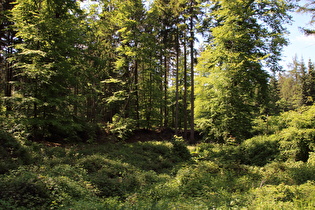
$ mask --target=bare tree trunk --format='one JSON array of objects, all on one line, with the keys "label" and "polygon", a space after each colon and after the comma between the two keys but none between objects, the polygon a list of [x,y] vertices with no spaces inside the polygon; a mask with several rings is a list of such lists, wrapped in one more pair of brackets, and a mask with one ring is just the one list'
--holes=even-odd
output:
[{"label": "bare tree trunk", "polygon": [[[161,95],[160,111],[160,127],[164,126],[163,125],[164,116],[163,113],[164,109],[162,108],[164,107],[163,98],[165,96]],[[161,54],[160,61],[160,65],[161,73],[160,71],[161,75],[161,77],[162,79],[164,74],[163,71],[163,66],[162,68],[163,59],[162,52]],[[160,85],[160,89],[161,93],[163,92],[163,88],[164,88],[163,84],[163,80],[161,79]]]},{"label": "bare tree trunk", "polygon": [[190,26],[190,45],[191,67],[191,120],[190,125],[191,129],[190,138],[191,141],[194,141],[194,32],[193,13],[193,0],[191,0],[191,7]]},{"label": "bare tree trunk", "polygon": [[179,31],[177,27],[176,44],[176,83],[175,81],[176,89],[176,100],[175,117],[175,135],[178,135],[178,125],[179,119],[178,121],[179,115],[179,52],[180,54],[179,45],[179,34],[178,36]]},{"label": "bare tree trunk", "polygon": [[[7,57],[8,58],[4,59],[5,77],[5,88],[4,93],[5,97],[9,98],[12,97],[12,83],[11,83],[13,80],[13,65],[11,61],[9,61],[8,56],[11,56],[13,53],[13,49],[11,46],[13,43],[13,35],[11,31],[8,31],[7,40],[7,50],[6,48]],[[11,110],[12,112],[12,106],[9,100],[6,103],[6,110],[7,116]]]},{"label": "bare tree trunk", "polygon": [[168,119],[167,115],[168,115],[167,105],[167,101],[168,97],[167,98],[168,83],[167,79],[168,73],[167,75],[168,71],[168,60],[166,55],[165,54],[164,61],[164,126],[165,128],[168,127]]},{"label": "bare tree trunk", "polygon": [[136,104],[136,114],[137,128],[141,127],[140,126],[140,122],[139,109],[139,97],[138,82],[138,61],[136,58],[135,63],[134,73],[135,81],[135,88]]},{"label": "bare tree trunk", "polygon": [[184,139],[187,139],[187,134],[188,120],[187,115],[188,117],[187,110],[187,53],[186,40],[186,36],[185,34],[184,45],[183,43],[184,51],[184,94],[183,98],[184,108]]}]

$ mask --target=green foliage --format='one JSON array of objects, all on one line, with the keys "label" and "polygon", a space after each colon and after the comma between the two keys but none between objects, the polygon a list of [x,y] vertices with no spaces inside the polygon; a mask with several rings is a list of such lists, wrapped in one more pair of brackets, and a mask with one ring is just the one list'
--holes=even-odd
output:
[{"label": "green foliage", "polygon": [[261,115],[254,119],[253,122],[252,133],[255,135],[263,135],[261,134],[267,135],[279,132],[281,129],[285,128],[285,122],[278,116],[271,116]]},{"label": "green foliage", "polygon": [[2,190],[0,196],[1,200],[5,200],[9,203],[11,208],[15,208],[22,207],[30,209],[30,208],[34,208],[40,206],[45,207],[43,208],[48,208],[53,200],[49,190],[47,188],[44,180],[38,179],[37,174],[28,171],[24,169],[20,169],[6,176],[2,175],[0,184]]},{"label": "green foliage", "polygon": [[65,137],[68,131],[70,138],[74,138],[76,132],[80,126],[75,122],[73,110],[78,108],[78,99],[77,94],[72,90],[83,81],[78,76],[81,69],[79,66],[80,61],[79,55],[80,47],[83,43],[83,35],[82,31],[85,26],[81,24],[82,13],[75,2],[66,0],[62,1],[42,1],[38,3],[31,1],[23,1],[17,0],[11,12],[14,27],[18,31],[16,36],[24,42],[14,46],[16,52],[12,61],[15,65],[15,73],[19,78],[19,82],[14,83],[18,91],[12,95],[13,100],[16,110],[13,111],[20,114],[21,122],[26,126],[31,138],[37,140],[41,140],[45,138],[52,138]]},{"label": "green foliage", "polygon": [[[287,12],[292,7],[290,1],[213,1],[201,8],[198,1],[171,1],[157,0],[148,5],[139,0],[127,1],[102,1],[85,15],[76,2],[71,0],[17,0],[11,12],[13,24],[18,33],[12,39],[20,39],[22,43],[14,45],[12,62],[12,77],[1,83],[1,87],[13,87],[7,91],[0,107],[0,144],[0,209],[234,209],[277,208],[300,209],[313,207],[315,162],[314,149],[315,129],[315,105],[275,116],[268,116],[268,74],[263,68],[266,63],[274,73],[280,68],[277,64],[281,48],[285,44],[283,23],[288,20]],[[187,129],[187,118],[193,115],[193,107],[188,114],[187,96],[193,89],[193,69],[193,59],[186,59],[189,53],[193,55],[194,26],[205,11],[209,13],[208,30],[211,34],[209,44],[199,60],[196,87],[196,122],[208,143],[187,146],[183,138],[176,136],[168,142],[153,141],[129,143],[122,141],[107,143],[98,140],[98,123],[105,126],[118,140],[127,140],[135,129],[140,127],[151,128],[161,125]],[[290,79],[282,83],[282,93],[290,100],[307,102],[303,94],[312,100],[313,77],[301,78],[302,87],[292,88],[293,94],[289,94],[289,87],[297,81]],[[265,116],[253,120],[261,111]],[[1,53],[1,68],[3,65],[2,58],[8,55]],[[192,41],[188,51],[187,41]],[[39,142],[28,141],[26,137]],[[188,79],[188,69],[192,72]]]},{"label": "green foliage", "polygon": [[89,172],[89,176],[92,181],[98,188],[100,190],[99,195],[107,197],[110,196],[122,196],[131,191],[135,190],[140,187],[140,180],[141,176],[137,176],[139,173],[135,168],[125,163],[120,162],[107,159],[99,155],[95,155],[93,156],[87,157],[81,160],[81,166]]},{"label": "green foliage", "polygon": [[0,207],[2,208],[6,207],[11,208],[39,209],[46,208],[56,209],[67,205],[69,205],[76,200],[88,200],[94,195],[96,191],[94,187],[85,178],[87,173],[82,169],[65,164],[50,168],[45,166],[37,167],[21,167],[4,175],[2,175],[0,183],[2,190],[0,194]]},{"label": "green foliage", "polygon": [[191,157],[191,155],[187,147],[183,138],[181,137],[174,136],[174,138],[171,143],[173,144],[172,151],[172,156],[177,158],[181,161],[186,161],[190,159]]},{"label": "green foliage", "polygon": [[278,116],[269,117],[265,120],[257,119],[255,128],[253,132],[260,134],[270,134],[263,137],[254,137],[257,138],[262,138],[269,139],[273,141],[279,145],[278,149],[280,153],[279,158],[283,160],[287,160],[289,159],[297,161],[302,161],[306,162],[309,157],[309,153],[314,150],[314,117],[314,106],[307,107],[302,107],[295,111],[290,111],[282,113]]},{"label": "green foliage", "polygon": [[313,150],[314,140],[315,130],[313,129],[304,129],[300,130],[292,127],[291,128],[285,129],[280,133],[280,138],[281,138],[280,142],[281,156],[284,159],[293,159],[297,161],[302,161],[306,162],[308,160],[309,156],[309,152]]},{"label": "green foliage", "polygon": [[263,166],[272,161],[278,158],[280,153],[279,143],[275,136],[258,136],[252,138],[245,141],[240,145],[241,155],[241,162],[244,164],[250,165]]},{"label": "green foliage", "polygon": [[268,163],[275,160],[275,159],[279,158],[280,152],[279,144],[278,139],[272,136],[258,136],[247,140],[238,145],[216,144],[212,144],[206,143],[199,145],[199,149],[197,159],[206,160],[216,160],[222,164],[228,164],[226,165],[235,164],[242,164],[259,166],[263,166]]},{"label": "green foliage", "polygon": [[[239,143],[232,138],[224,144],[212,143],[204,143],[187,146],[181,137],[176,136],[168,142],[159,142],[155,141],[128,143],[119,142],[115,143],[73,144],[43,144],[26,141],[18,141],[6,133],[2,133],[4,137],[3,151],[13,155],[14,162],[12,167],[6,166],[4,171],[0,178],[0,188],[5,190],[0,191],[0,208],[11,209],[39,209],[43,208],[60,209],[67,209],[71,208],[82,209],[90,208],[99,209],[168,209],[176,208],[185,209],[235,209],[250,208],[275,209],[280,208],[303,209],[311,208],[314,204],[313,200],[315,164],[314,146],[313,111],[314,107],[309,107],[295,112],[291,111],[272,118],[276,133],[256,136]],[[27,153],[30,162],[20,161],[25,154],[18,152],[20,148],[24,148]],[[258,131],[261,125],[265,122],[260,121],[257,125]],[[32,162],[32,166],[24,165]]]},{"label": "green foliage", "polygon": [[118,115],[115,115],[113,118],[113,122],[110,124],[109,125],[110,132],[115,135],[118,139],[122,140],[126,140],[132,133],[136,128],[136,124],[135,120],[128,118],[124,118]]},{"label": "green foliage", "polygon": [[32,158],[30,154],[30,152],[23,143],[23,142],[14,137],[8,133],[4,131],[0,131],[0,174],[2,174],[8,172],[9,170],[16,169],[19,165],[24,164],[28,164],[32,162]]},{"label": "green foliage", "polygon": [[[291,3],[287,1],[278,2],[244,1],[237,1],[233,2],[225,0],[223,1],[214,1],[215,6],[211,12],[214,22],[210,25],[211,29],[211,34],[209,43],[206,49],[201,55],[197,66],[198,74],[196,92],[196,112],[197,124],[210,140],[220,142],[224,142],[231,137],[236,138],[236,141],[240,143],[247,138],[251,137],[250,131],[252,127],[252,121],[259,112],[267,107],[268,103],[268,89],[267,80],[269,76],[263,66],[264,60],[275,73],[280,68],[277,64],[280,54],[281,48],[287,44],[284,37],[285,29],[278,23],[283,23],[290,19],[288,12],[292,7]],[[272,14],[277,13],[277,16]]]},{"label": "green foliage", "polygon": [[52,147],[34,143],[25,145],[35,160],[32,166],[22,166],[1,175],[0,180],[0,207],[8,209],[40,209],[44,208],[59,209],[67,209],[71,208],[80,209],[92,208],[97,209],[170,209],[174,208],[189,209],[205,209],[214,208],[229,209],[254,208],[258,206],[262,208],[272,208],[271,204],[285,207],[302,208],[313,205],[312,196],[315,167],[314,154],[310,153],[307,162],[297,162],[293,159],[284,162],[276,158],[279,154],[278,138],[274,136],[260,136],[247,140],[238,145],[232,142],[228,144],[219,144],[205,143],[195,146],[190,146],[192,153],[188,159],[187,147],[180,137],[174,138],[172,142],[143,142],[128,144],[119,143],[111,144],[90,144],[59,146]]},{"label": "green foliage", "polygon": [[308,105],[312,105],[314,101],[314,81],[315,83],[314,76],[314,64],[310,59],[308,63],[308,67],[305,66],[304,60],[298,61],[296,56],[295,56],[291,65],[290,64],[290,69],[287,73],[283,73],[279,75],[279,93],[280,99],[278,103],[283,110],[290,110],[298,108],[302,106]]},{"label": "green foliage", "polygon": [[309,182],[302,185],[296,186],[291,186],[283,184],[277,185],[278,186],[269,185],[259,188],[254,189],[252,193],[253,199],[249,203],[248,208],[263,209],[312,209],[314,206],[314,202],[313,198],[314,194],[314,182]]}]

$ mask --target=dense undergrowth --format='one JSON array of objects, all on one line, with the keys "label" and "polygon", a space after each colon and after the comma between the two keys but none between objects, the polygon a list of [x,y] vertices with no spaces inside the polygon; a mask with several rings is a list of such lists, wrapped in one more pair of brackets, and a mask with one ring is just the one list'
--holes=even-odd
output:
[{"label": "dense undergrowth", "polygon": [[182,209],[315,209],[315,203],[315,106],[285,113],[279,116],[270,117],[256,120],[255,137],[245,140],[241,144],[231,141],[224,144],[204,143],[187,147],[179,137],[172,140],[160,142],[156,141],[128,143],[109,143],[73,144],[61,145],[30,142],[20,137],[15,137],[5,132],[0,133],[1,144],[0,149],[0,209]]}]

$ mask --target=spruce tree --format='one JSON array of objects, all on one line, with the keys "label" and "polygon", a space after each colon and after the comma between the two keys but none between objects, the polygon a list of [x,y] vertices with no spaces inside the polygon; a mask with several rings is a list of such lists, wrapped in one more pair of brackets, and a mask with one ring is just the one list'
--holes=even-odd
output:
[{"label": "spruce tree", "polygon": [[278,61],[282,46],[286,44],[284,36],[285,31],[281,24],[287,21],[289,17],[286,12],[292,7],[288,2],[260,1],[247,0],[237,1],[224,1],[213,1],[216,6],[211,14],[216,23],[214,28],[211,28],[211,39],[205,51],[201,56],[198,67],[198,86],[196,104],[197,119],[199,120],[199,126],[205,131],[208,136],[216,139],[222,141],[232,138],[241,141],[245,138],[249,137],[253,118],[266,104],[266,98],[268,87],[267,83],[269,75],[263,67],[263,62],[267,63],[271,70],[275,71],[279,69]]}]

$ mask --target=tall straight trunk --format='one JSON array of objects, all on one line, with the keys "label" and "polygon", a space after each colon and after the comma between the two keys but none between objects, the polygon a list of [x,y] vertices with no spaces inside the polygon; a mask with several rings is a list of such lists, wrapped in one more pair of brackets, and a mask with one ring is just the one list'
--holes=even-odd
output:
[{"label": "tall straight trunk", "polygon": [[[159,106],[160,104],[160,127],[163,127],[163,123],[164,117],[163,113],[164,109],[163,110],[164,105],[163,98],[164,98],[163,94],[161,94],[161,99]],[[163,72],[163,66],[162,68],[163,61],[163,57],[161,52],[160,63],[160,72],[161,70],[160,74],[161,73],[160,77],[163,78],[164,73]],[[160,89],[161,93],[163,92],[163,87],[164,89],[163,82],[164,82],[161,78],[160,85]]]},{"label": "tall straight trunk", "polygon": [[152,65],[150,61],[149,67],[150,71],[149,72],[149,80],[150,84],[149,91],[149,102],[148,111],[146,115],[147,123],[147,128],[150,128],[151,126],[151,121],[152,105],[152,96],[153,92],[152,88],[153,82],[151,69],[152,67]]},{"label": "tall straight trunk", "polygon": [[190,65],[191,71],[191,120],[190,125],[191,129],[190,138],[191,141],[194,141],[194,32],[193,13],[193,0],[191,0],[191,7],[190,26],[190,47],[191,67]]},{"label": "tall straight trunk", "polygon": [[[11,82],[13,78],[12,63],[8,61],[6,61],[5,64],[6,79],[5,84],[5,96],[7,97],[11,97],[12,95],[12,87]],[[9,54],[11,50],[10,51],[10,47],[7,51],[8,51],[8,55]]]},{"label": "tall straight trunk", "polygon": [[136,58],[135,63],[134,73],[135,81],[135,88],[136,104],[136,114],[137,128],[141,127],[140,126],[140,122],[139,109],[139,97],[138,82],[139,78],[138,80],[138,61]]},{"label": "tall straight trunk", "polygon": [[184,139],[187,139],[187,129],[188,125],[187,102],[187,54],[186,39],[186,35],[184,35],[185,37],[183,45],[184,49],[184,82],[184,94],[183,98],[184,112]]},{"label": "tall straight trunk", "polygon": [[164,127],[166,128],[168,126],[167,117],[168,113],[167,106],[167,98],[168,100],[167,94],[168,86],[167,88],[168,84],[167,79],[168,73],[167,75],[168,71],[168,62],[167,57],[165,54],[164,61]]},{"label": "tall straight trunk", "polygon": [[178,36],[179,31],[177,27],[176,44],[176,83],[175,81],[176,89],[176,100],[175,117],[175,135],[178,135],[178,126],[179,118],[178,120],[179,114],[179,52],[180,54],[179,45],[179,34]]},{"label": "tall straight trunk", "polygon": [[[5,88],[4,93],[5,97],[9,97],[8,98],[12,96],[12,83],[11,83],[13,80],[13,66],[12,62],[7,59],[5,61],[4,59],[5,77]],[[13,34],[9,30],[7,40],[8,38],[7,49],[7,55],[10,56],[13,54],[13,49],[14,48],[10,47],[13,43]],[[6,103],[6,110],[7,116],[12,109],[12,106],[10,102],[8,100]]]},{"label": "tall straight trunk", "polygon": [[[8,58],[12,56],[13,52],[13,48],[11,47],[14,43],[15,31],[14,32],[11,26],[15,25],[14,24],[14,22],[10,21],[6,15],[5,14],[13,8],[13,3],[12,5],[13,0],[2,0],[0,4],[1,15],[2,15],[0,19],[0,50],[4,50],[7,52],[5,53],[1,53],[0,56],[0,67],[2,71],[3,69],[3,81],[0,81],[1,85],[4,85],[4,96],[8,98],[12,96],[12,82],[14,75],[13,68],[13,64]],[[5,103],[6,109],[7,116],[12,109],[12,106],[9,100]]]},{"label": "tall straight trunk", "polygon": [[[78,106],[77,101],[76,99],[75,102],[73,105],[73,112],[74,116],[78,117]],[[74,88],[74,95],[76,98],[77,100],[77,98],[79,94],[79,86],[77,83]]]}]

